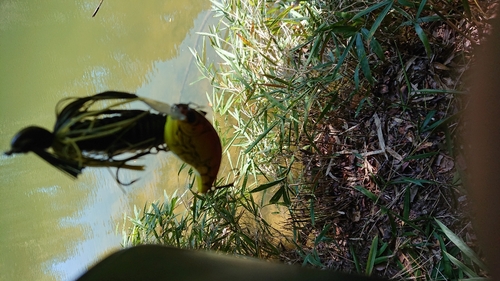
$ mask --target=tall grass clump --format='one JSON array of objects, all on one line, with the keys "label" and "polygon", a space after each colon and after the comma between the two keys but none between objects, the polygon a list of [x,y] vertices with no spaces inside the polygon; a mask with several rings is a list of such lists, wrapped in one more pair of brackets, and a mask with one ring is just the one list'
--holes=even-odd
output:
[{"label": "tall grass clump", "polygon": [[[477,25],[486,15],[477,1],[473,7],[466,1],[326,1],[212,0],[214,15],[221,20],[202,36],[205,41],[200,52],[192,51],[203,77],[211,81],[213,92],[207,94],[216,117],[214,123],[223,143],[225,160],[218,185],[233,183],[233,187],[205,196],[187,193],[165,197],[163,203],[149,204],[130,219],[133,225],[125,236],[124,244],[157,243],[192,249],[208,249],[360,273],[398,278],[445,280],[463,278],[484,278],[486,269],[479,256],[468,245],[474,245],[464,190],[461,179],[465,173],[457,161],[463,156],[458,144],[464,87],[460,80],[472,59],[471,50],[483,37],[477,31]],[[269,222],[279,213],[284,219],[278,224]],[[211,61],[206,53],[213,50],[219,59]]]},{"label": "tall grass clump", "polygon": [[[335,28],[324,24],[324,10],[314,2],[273,1],[214,1],[215,14],[222,18],[218,26],[213,27],[210,33],[203,34],[223,62],[209,65],[204,59],[206,53],[196,54],[199,66],[206,78],[211,80],[215,91],[209,98],[213,104],[214,112],[221,116],[217,123],[232,124],[231,128],[223,128],[224,143],[231,147],[240,147],[237,157],[229,154],[232,169],[236,185],[251,192],[257,192],[274,188],[269,202],[290,206],[292,197],[301,191],[300,179],[295,178],[301,175],[296,155],[304,138],[309,139],[314,150],[314,135],[308,129],[309,124],[320,122],[323,116],[313,117],[310,110],[319,108],[322,115],[349,98],[354,92],[340,95],[345,77],[354,74],[359,81],[359,72],[354,73],[344,63],[353,48],[355,26],[342,26],[337,32],[342,35],[334,40],[336,48],[331,48],[331,33]],[[365,58],[366,52],[358,52]]]},{"label": "tall grass clump", "polygon": [[229,192],[224,190],[216,192],[210,196],[200,196],[195,194],[189,197],[187,192],[181,195],[175,193],[169,196],[165,192],[163,200],[146,205],[142,211],[137,209],[134,210],[134,216],[127,219],[133,224],[130,229],[124,231],[124,239],[122,243],[125,247],[143,244],[158,244],[187,249],[207,249],[241,255],[263,258],[277,258],[280,252],[276,245],[281,242],[279,232],[264,219],[256,220],[261,217],[260,209],[251,196],[240,198],[245,194]]}]

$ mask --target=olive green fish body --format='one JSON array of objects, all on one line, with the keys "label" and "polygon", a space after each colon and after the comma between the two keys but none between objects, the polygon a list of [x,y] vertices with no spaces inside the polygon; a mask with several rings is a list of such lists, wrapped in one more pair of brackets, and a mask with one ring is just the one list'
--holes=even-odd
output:
[{"label": "olive green fish body", "polygon": [[168,148],[180,159],[194,168],[197,174],[198,190],[201,193],[205,193],[211,190],[216,179],[218,171],[220,166],[222,154],[222,149],[219,137],[217,133],[209,121],[205,118],[203,114],[191,108],[186,104],[178,104],[173,106],[173,114],[168,116],[165,131],[165,138]]}]

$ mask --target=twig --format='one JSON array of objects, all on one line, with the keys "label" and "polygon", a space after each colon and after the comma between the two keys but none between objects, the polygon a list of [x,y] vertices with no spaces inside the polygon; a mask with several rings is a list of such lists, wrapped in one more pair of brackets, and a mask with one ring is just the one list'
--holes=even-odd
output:
[{"label": "twig", "polygon": [[103,2],[103,0],[101,0],[99,4],[95,10],[92,15],[92,17],[96,17],[95,16],[99,10]]}]

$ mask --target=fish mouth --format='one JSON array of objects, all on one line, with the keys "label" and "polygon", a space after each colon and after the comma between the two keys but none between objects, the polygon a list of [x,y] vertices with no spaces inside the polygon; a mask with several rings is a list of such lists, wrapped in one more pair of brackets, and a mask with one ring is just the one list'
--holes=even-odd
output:
[{"label": "fish mouth", "polygon": [[171,108],[170,116],[175,120],[185,121],[187,118],[187,114],[189,110],[189,105],[185,104],[174,104]]}]

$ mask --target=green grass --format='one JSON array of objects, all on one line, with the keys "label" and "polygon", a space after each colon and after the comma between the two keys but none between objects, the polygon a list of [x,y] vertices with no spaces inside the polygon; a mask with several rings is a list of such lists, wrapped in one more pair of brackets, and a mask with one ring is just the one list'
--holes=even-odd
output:
[{"label": "green grass", "polygon": [[[179,195],[175,193],[169,197],[166,193],[162,202],[156,202],[147,206],[141,211],[136,209],[133,217],[126,219],[132,223],[132,227],[124,231],[123,246],[130,246],[144,244],[159,244],[188,249],[206,249],[262,258],[275,258],[279,256],[280,250],[276,247],[280,242],[281,234],[260,215],[262,208],[258,206],[251,196],[242,192],[232,193],[225,190],[217,192],[211,196],[202,196],[190,194]],[[189,204],[185,202],[191,200]]]},{"label": "green grass", "polygon": [[[374,2],[289,1],[213,0],[214,13],[221,21],[204,35],[204,49],[199,52],[192,51],[203,77],[211,81],[214,91],[207,94],[215,114],[214,125],[220,134],[226,162],[222,168],[226,175],[217,185],[234,182],[234,188],[219,190],[208,197],[190,193],[166,195],[162,202],[149,204],[126,220],[132,223],[131,229],[124,229],[124,246],[156,243],[191,249],[206,249],[306,265],[387,277],[441,280],[484,278],[487,271],[471,240],[464,243],[472,232],[468,215],[457,198],[465,196],[460,179],[462,173],[454,157],[460,154],[457,143],[463,90],[459,80],[471,58],[465,40],[475,45],[467,29],[457,29],[457,22],[464,20],[472,23],[481,9],[461,1],[439,2],[406,0]],[[221,60],[216,62],[206,61],[207,48],[214,50]],[[441,71],[431,62],[438,62],[455,71]],[[270,222],[278,215],[286,217],[278,224]],[[457,34],[455,38],[438,37],[442,34]]]}]

